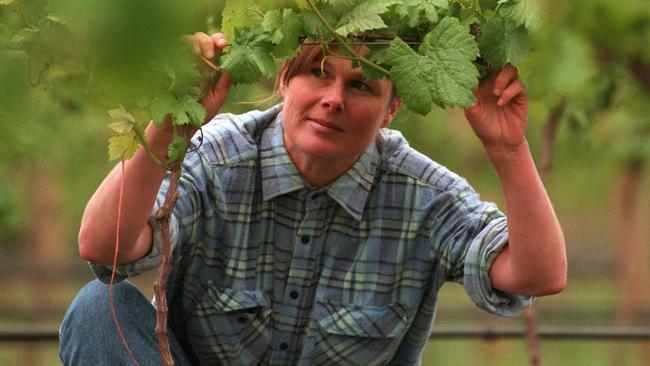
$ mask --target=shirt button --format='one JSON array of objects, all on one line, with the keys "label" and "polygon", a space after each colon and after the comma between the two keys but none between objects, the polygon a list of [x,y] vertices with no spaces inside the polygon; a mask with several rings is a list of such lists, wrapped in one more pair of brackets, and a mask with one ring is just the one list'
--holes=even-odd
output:
[{"label": "shirt button", "polygon": [[297,299],[299,295],[297,291],[291,291],[289,295],[291,299]]},{"label": "shirt button", "polygon": [[285,342],[281,343],[279,346],[280,350],[284,350],[283,351],[288,349],[288,344]]},{"label": "shirt button", "polygon": [[309,243],[311,239],[309,236],[302,236],[301,238],[301,242],[304,244],[309,244]]}]

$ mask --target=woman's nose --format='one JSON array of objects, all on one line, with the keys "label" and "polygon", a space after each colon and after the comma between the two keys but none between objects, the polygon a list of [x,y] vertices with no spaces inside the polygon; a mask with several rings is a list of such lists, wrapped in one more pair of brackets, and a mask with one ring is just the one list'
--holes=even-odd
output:
[{"label": "woman's nose", "polygon": [[343,86],[338,83],[333,83],[327,86],[323,91],[323,94],[321,100],[321,107],[328,110],[335,112],[339,112],[343,111],[344,107],[344,90]]}]

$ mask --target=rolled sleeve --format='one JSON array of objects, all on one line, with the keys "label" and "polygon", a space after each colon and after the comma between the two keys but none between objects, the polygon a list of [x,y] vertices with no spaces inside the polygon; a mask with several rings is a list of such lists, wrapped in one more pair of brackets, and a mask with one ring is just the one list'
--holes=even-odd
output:
[{"label": "rolled sleeve", "polygon": [[503,217],[489,222],[474,239],[470,245],[465,260],[463,284],[466,291],[470,297],[478,307],[493,314],[505,317],[513,317],[521,313],[523,309],[531,305],[534,300],[533,297],[503,292],[493,288],[489,276],[489,270],[496,257],[508,243],[507,219]]},{"label": "rolled sleeve", "polygon": [[[155,218],[155,212],[149,219],[149,224],[151,225],[153,233],[153,243],[151,251],[147,255],[136,261],[117,265],[115,273],[115,283],[122,281],[129,277],[133,277],[156,268],[159,264],[161,258],[162,232],[160,224]],[[89,266],[96,277],[101,281],[105,283],[109,283],[112,275],[113,266],[100,264],[99,263],[89,262]],[[169,230],[171,246],[172,251],[178,242],[179,230],[178,220],[172,213],[169,223]],[[154,212],[158,209],[155,207]]]}]

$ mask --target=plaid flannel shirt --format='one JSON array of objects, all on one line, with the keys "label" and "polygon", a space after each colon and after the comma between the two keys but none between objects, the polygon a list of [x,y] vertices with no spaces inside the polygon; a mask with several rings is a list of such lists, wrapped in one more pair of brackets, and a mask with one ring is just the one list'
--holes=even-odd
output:
[{"label": "plaid flannel shirt", "polygon": [[[507,242],[506,217],[491,203],[483,202],[463,179],[409,147],[399,132],[384,129],[351,169],[327,187],[315,190],[300,177],[284,146],[281,105],[265,111],[255,111],[242,115],[221,114],[203,128],[203,141],[198,151],[185,158],[177,202],[170,223],[173,251],[173,268],[168,284],[169,326],[195,365],[407,365],[418,364],[435,316],[438,290],[446,280],[461,283],[478,307],[500,316],[514,316],[533,299],[492,289],[488,275],[490,264]],[[160,229],[153,218],[154,246],[149,255],[134,263],[119,265],[118,274],[123,278],[154,268],[159,264]],[[107,280],[111,268],[91,265],[100,279]],[[162,202],[169,183],[164,180],[154,212]]]}]

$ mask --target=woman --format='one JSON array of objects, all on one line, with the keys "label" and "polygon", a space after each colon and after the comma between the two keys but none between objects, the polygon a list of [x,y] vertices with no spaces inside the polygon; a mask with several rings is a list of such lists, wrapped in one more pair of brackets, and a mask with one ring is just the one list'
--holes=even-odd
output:
[{"label": "woman", "polygon": [[[175,261],[168,285],[169,322],[172,348],[177,364],[304,364],[417,364],[430,331],[439,287],[447,280],[461,283],[478,307],[499,315],[513,316],[531,302],[531,297],[561,292],[566,283],[566,257],[562,232],[536,169],[524,135],[527,122],[527,96],[514,68],[508,66],[476,89],[477,104],[464,113],[483,145],[504,189],[508,219],[493,204],[481,201],[465,180],[413,150],[397,132],[386,129],[402,103],[389,80],[366,81],[346,58],[324,57],[319,47],[304,47],[296,58],[284,63],[279,78],[279,90],[285,102],[266,111],[214,117],[225,100],[231,80],[224,74],[202,101],[208,112],[201,149],[185,159],[178,200],[170,224]],[[150,217],[161,203],[168,184],[164,171],[140,151],[127,162],[118,274],[123,278],[155,267],[159,262],[160,229]],[[107,286],[94,280],[81,291],[68,311],[61,330],[61,356],[65,364],[130,363],[108,314],[97,316],[97,309],[107,309]],[[108,281],[113,255],[115,216],[121,171],[114,168],[87,205],[79,236],[80,256],[89,261],[99,280]],[[154,307],[132,286],[124,281],[115,287],[116,308],[128,342],[140,363],[159,364],[154,334]],[[196,33],[191,39],[196,53],[211,59],[227,45],[224,35]],[[169,121],[162,127],[148,126],[147,135],[154,151],[162,158],[173,135]]]}]

